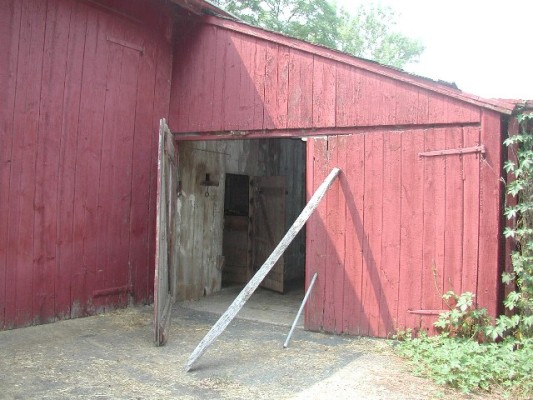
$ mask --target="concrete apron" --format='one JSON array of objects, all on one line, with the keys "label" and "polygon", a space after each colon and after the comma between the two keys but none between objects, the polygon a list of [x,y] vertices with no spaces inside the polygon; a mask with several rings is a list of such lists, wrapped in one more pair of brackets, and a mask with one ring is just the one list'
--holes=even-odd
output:
[{"label": "concrete apron", "polygon": [[387,341],[326,335],[297,329],[287,350],[281,347],[304,292],[294,295],[294,299],[265,291],[259,291],[240,315],[205,353],[191,372],[185,373],[183,368],[190,353],[233,299],[238,289],[230,288],[215,296],[198,301],[177,304],[174,309],[169,342],[165,347],[155,348],[152,343],[152,307],[130,308],[97,316],[8,331],[0,332],[0,399],[11,399],[277,399],[286,398],[315,399],[327,398],[404,399],[425,399],[436,390],[425,381],[408,375],[403,362],[391,354]]},{"label": "concrete apron", "polygon": [[[303,288],[298,288],[292,289],[284,294],[280,294],[266,289],[258,288],[247,302],[236,318],[252,321],[261,322],[290,327],[293,323],[304,296],[304,292]],[[188,308],[198,311],[208,312],[219,315],[225,312],[240,292],[242,287],[237,286],[225,288],[213,295],[201,299],[197,301],[187,301],[182,303],[182,306]],[[298,320],[297,328],[303,329],[304,320],[303,315]]]}]

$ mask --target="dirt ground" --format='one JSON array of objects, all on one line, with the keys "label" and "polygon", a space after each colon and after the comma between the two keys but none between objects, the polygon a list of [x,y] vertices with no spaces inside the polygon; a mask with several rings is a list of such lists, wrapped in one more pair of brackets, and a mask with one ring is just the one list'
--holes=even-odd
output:
[{"label": "dirt ground", "polygon": [[152,307],[130,308],[93,317],[59,322],[47,325],[0,332],[0,399],[303,399],[449,399],[468,398],[411,375],[405,362],[394,355],[389,341],[328,335],[304,331],[301,326],[297,328],[288,349],[281,348],[288,331],[288,305],[265,306],[265,299],[272,299],[272,294],[258,294],[240,317],[236,319],[188,373],[184,372],[184,366],[189,355],[218,317],[217,310],[234,297],[230,290],[213,302],[214,308],[199,302],[180,303],[173,309],[173,319],[169,342],[165,347],[157,348],[152,345]]}]

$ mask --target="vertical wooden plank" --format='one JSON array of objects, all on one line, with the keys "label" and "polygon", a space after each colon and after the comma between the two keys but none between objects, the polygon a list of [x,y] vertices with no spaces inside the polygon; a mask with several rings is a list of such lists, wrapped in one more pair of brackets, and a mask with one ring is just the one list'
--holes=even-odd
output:
[{"label": "vertical wooden plank", "polygon": [[343,317],[344,307],[344,287],[346,263],[346,200],[343,192],[342,187],[348,184],[345,180],[347,176],[342,173],[347,170],[347,159],[346,148],[348,140],[347,136],[338,136],[336,146],[337,159],[336,164],[332,167],[338,167],[341,171],[336,186],[329,189],[337,191],[337,223],[332,226],[333,230],[333,237],[332,237],[335,253],[336,261],[333,277],[334,287],[334,291],[333,295],[334,303],[335,327],[334,332],[339,334],[343,333],[344,315]]},{"label": "vertical wooden plank", "polygon": [[[419,92],[418,88],[395,81],[393,90],[395,94],[393,98],[394,112],[389,120],[390,124],[416,124],[418,119]],[[383,88],[381,91],[387,96],[388,90]]]},{"label": "vertical wooden plank", "polygon": [[108,52],[107,31],[110,21],[108,16],[88,6],[87,11],[87,25],[83,63],[80,109],[78,127],[77,153],[74,198],[73,245],[73,259],[75,263],[71,266],[65,265],[61,272],[61,281],[70,286],[70,314],[72,318],[92,313],[94,309],[92,302],[92,293],[95,289],[99,255],[98,238],[98,193],[99,189],[102,137],[102,131],[106,91],[106,76]]},{"label": "vertical wooden plank", "polygon": [[224,99],[223,103],[224,107],[224,130],[241,129],[240,120],[242,113],[240,109],[241,100],[240,96],[241,78],[241,74],[243,67],[240,59],[239,52],[242,46],[242,42],[243,38],[239,35],[235,34],[227,38],[226,63],[226,68],[224,69],[225,83]]},{"label": "vertical wooden plank", "polygon": [[[61,145],[59,151],[59,177],[57,212],[58,218],[57,269],[55,273],[54,313],[56,318],[62,319],[70,316],[71,270],[75,269],[81,262],[82,241],[75,241],[73,229],[75,208],[75,183],[77,166],[79,126],[82,78],[84,59],[85,40],[87,32],[87,7],[81,4],[76,4],[71,17],[67,50],[67,59],[65,83],[65,88],[63,96],[63,115],[61,133]],[[76,249],[79,249],[79,258],[75,257]]]},{"label": "vertical wooden plank", "polygon": [[277,91],[278,83],[278,51],[279,45],[270,42],[265,44],[265,66],[264,89],[265,96],[264,99],[264,114],[263,129],[274,129],[278,123],[278,95]]},{"label": "vertical wooden plank", "polygon": [[[323,329],[329,332],[341,333],[342,329],[342,310],[344,278],[344,227],[345,203],[341,190],[341,184],[338,179],[332,185],[326,195],[326,200],[327,206],[325,223],[326,237],[326,268],[324,272],[325,285],[324,300],[324,318]],[[345,144],[345,140],[341,140],[339,136],[329,136],[327,139],[327,169],[330,170],[338,165],[339,161],[339,155],[342,150],[341,146]]]},{"label": "vertical wooden plank", "polygon": [[35,263],[33,289],[32,317],[35,322],[42,323],[52,320],[55,314],[54,303],[54,288],[57,258],[56,248],[57,236],[57,222],[59,215],[57,211],[59,180],[59,159],[61,143],[61,127],[63,108],[63,99],[66,75],[66,50],[68,43],[70,18],[72,3],[58,0],[52,2],[48,5],[46,17],[46,29],[44,41],[43,78],[41,89],[41,100],[37,144],[35,172],[35,188],[33,233],[34,237],[33,248],[33,258]]},{"label": "vertical wooden plank", "polygon": [[417,124],[425,124],[429,123],[429,93],[426,91],[421,89],[418,91],[417,106]]},{"label": "vertical wooden plank", "polygon": [[330,60],[325,59],[315,56],[313,67],[313,113],[313,127],[335,127],[336,86],[337,75],[336,72],[336,64]]},{"label": "vertical wooden plank", "polygon": [[178,247],[171,248],[175,233],[175,209],[177,181],[172,178],[177,166],[176,161],[177,154],[174,142],[165,120],[161,119],[158,144],[157,193],[156,242],[154,296],[154,342],[157,347],[165,344],[168,338],[171,319],[172,305],[174,300],[172,290],[171,278],[173,274],[173,270],[176,266],[174,257]]},{"label": "vertical wooden plank", "polygon": [[[134,135],[139,61],[141,56],[138,50],[124,47],[122,57],[118,95],[121,100],[113,105],[114,111],[114,117],[117,121],[112,146],[112,157],[113,157],[110,206],[112,211],[112,218],[115,222],[109,226],[109,236],[114,244],[110,247],[107,280],[107,287],[125,287],[131,284],[129,248],[130,234],[130,217],[132,190],[132,156]],[[125,38],[127,42],[137,44],[140,48],[143,44],[142,40],[136,32],[136,26],[126,26]],[[124,306],[128,303],[128,294],[122,291],[119,295],[109,296],[109,300],[113,305]]]},{"label": "vertical wooden plank", "polygon": [[22,11],[16,91],[13,126],[13,146],[11,162],[11,179],[9,214],[8,250],[7,263],[15,272],[15,279],[9,280],[8,297],[14,296],[15,302],[6,304],[6,319],[14,322],[14,326],[21,326],[32,322],[32,303],[34,266],[33,253],[34,232],[33,234],[35,182],[35,163],[37,147],[39,112],[42,76],[43,48],[47,2],[24,1],[22,5]]},{"label": "vertical wooden plank", "polygon": [[409,314],[408,310],[419,309],[421,301],[422,253],[422,242],[419,238],[423,228],[423,217],[421,204],[424,202],[423,183],[424,172],[418,154],[424,145],[424,131],[404,131],[402,135],[401,184],[401,237],[400,260],[400,285],[398,305],[398,329],[409,327],[416,329],[420,326],[420,316]]},{"label": "vertical wooden plank", "polygon": [[357,101],[357,85],[359,85],[359,75],[354,72],[352,67],[344,65],[338,65],[336,73],[336,115],[335,119],[337,127],[348,126],[354,120],[356,111],[357,111],[355,105]]},{"label": "vertical wooden plank", "polygon": [[265,124],[265,83],[266,65],[267,47],[264,42],[254,41],[255,53],[254,68],[252,81],[255,90],[254,96],[253,121],[252,123],[253,129],[262,129]]},{"label": "vertical wooden plank", "polygon": [[365,182],[365,139],[363,134],[349,136],[345,147],[346,157],[346,167],[343,171],[344,178],[341,182],[346,205],[345,218],[345,275],[343,293],[343,332],[350,334],[360,334],[360,323],[363,317],[362,312],[362,285],[363,263],[362,259],[364,235],[363,206]]},{"label": "vertical wooden plank", "polygon": [[12,194],[11,169],[13,161],[12,154],[14,135],[14,116],[19,50],[19,39],[21,24],[22,2],[13,0],[6,5],[0,16],[0,47],[6,52],[0,59],[0,91],[3,95],[0,98],[0,149],[0,206],[0,329],[13,327],[13,312],[8,314],[7,309],[14,309],[14,299],[15,293],[11,289],[14,285],[8,284],[16,281],[16,270],[14,266],[8,267],[8,252],[10,201]]},{"label": "vertical wooden plank", "polygon": [[256,90],[254,79],[255,73],[255,62],[257,46],[257,41],[253,38],[244,36],[241,42],[241,46],[239,50],[239,70],[240,68],[239,103],[238,108],[240,113],[239,120],[237,127],[239,129],[249,130],[261,127],[262,121],[258,126],[254,126],[254,113],[255,105],[262,102],[261,96]]},{"label": "vertical wooden plank", "polygon": [[[321,201],[316,211],[311,216],[308,222],[307,241],[306,274],[309,280],[315,273],[319,273],[312,294],[309,299],[306,323],[306,327],[311,330],[321,330],[324,324],[324,305],[325,297],[326,271],[327,265],[326,261],[327,241],[326,223],[327,211],[327,197]],[[327,142],[326,138],[311,138],[308,143],[312,142],[309,151],[308,160],[312,162],[312,174],[313,180],[312,185],[308,187],[309,194],[312,195],[327,175]]]},{"label": "vertical wooden plank", "polygon": [[[226,82],[225,76],[222,72],[215,73],[213,88],[213,109],[212,116],[213,120],[211,126],[213,130],[224,130],[225,111],[225,107],[224,103]],[[215,71],[222,71],[227,68],[226,53],[227,46],[226,37],[226,31],[216,28]]]},{"label": "vertical wooden plank", "polygon": [[381,249],[381,261],[380,280],[382,284],[382,289],[379,304],[380,313],[379,317],[378,336],[383,337],[393,333],[397,325],[400,267],[400,236],[401,186],[401,133],[390,131],[383,134],[383,203],[382,207],[383,219],[383,225]]},{"label": "vertical wooden plank", "polygon": [[[478,271],[479,223],[479,214],[480,210],[479,193],[480,161],[481,155],[477,153],[469,154],[463,156],[463,173],[464,195],[463,224],[463,249],[462,284],[461,291],[475,293],[476,289]],[[464,147],[476,146],[480,144],[479,127],[463,127],[463,137]]]},{"label": "vertical wooden plank", "polygon": [[266,61],[265,84],[265,120],[264,125],[265,129],[283,129],[287,128],[287,122],[289,87],[289,67],[290,53],[287,47],[269,43],[267,46]]},{"label": "vertical wooden plank", "polygon": [[[176,35],[177,39],[175,43],[175,47],[173,57],[174,70],[172,80],[172,96],[171,100],[173,113],[170,116],[170,123],[176,131],[189,132],[193,130],[189,125],[189,119],[191,103],[191,96],[190,92],[192,55],[193,48],[192,43],[195,43],[190,38],[191,33],[186,31],[184,27],[180,27]],[[218,45],[219,48],[224,49],[225,45]],[[215,89],[214,95],[218,94]]]},{"label": "vertical wooden plank", "polygon": [[196,37],[193,41],[194,45],[188,46],[188,55],[183,55],[190,60],[188,65],[189,69],[189,74],[181,77],[181,79],[190,81],[190,89],[187,93],[190,98],[184,98],[185,102],[190,102],[189,117],[189,124],[188,129],[192,131],[204,131],[210,129],[213,113],[213,89],[215,85],[215,75],[217,72],[214,68],[216,60],[217,28],[203,24]]},{"label": "vertical wooden plank", "polygon": [[312,112],[313,112],[312,104],[313,94],[313,57],[310,55],[291,48],[290,54],[289,75],[288,108],[288,113],[287,128],[304,128],[312,126],[313,118]]},{"label": "vertical wooden plank", "polygon": [[[119,103],[123,101],[120,97],[120,91],[121,73],[125,48],[112,42],[106,40],[107,43],[103,43],[107,51],[106,75],[105,80],[106,88],[103,118],[101,146],[99,150],[100,154],[100,165],[96,213],[97,227],[95,236],[97,241],[96,272],[96,280],[93,291],[104,290],[113,287],[112,276],[114,272],[111,266],[114,262],[113,255],[116,243],[112,234],[115,224],[121,224],[113,201],[114,193],[114,179],[115,169],[121,167],[120,161],[115,164],[114,144],[120,132],[120,108]],[[125,41],[123,21],[115,18],[111,21],[110,28],[104,35]],[[93,302],[97,310],[104,310],[110,299],[106,296],[93,297]]]},{"label": "vertical wooden plank", "polygon": [[359,90],[359,98],[358,111],[355,121],[357,125],[363,126],[390,125],[389,121],[394,117],[396,110],[395,96],[397,88],[394,82],[384,77],[378,77],[362,69]]},{"label": "vertical wooden plank", "polygon": [[500,306],[498,295],[500,284],[500,252],[501,236],[500,217],[502,209],[503,185],[500,179],[502,168],[502,141],[500,117],[496,112],[484,111],[482,115],[481,133],[481,142],[486,148],[485,159],[481,161],[480,174],[480,215],[479,238],[479,270],[477,286],[477,302],[482,307],[486,307],[490,315],[495,316]]},{"label": "vertical wooden plank", "polygon": [[[217,53],[217,32],[215,26],[202,25],[197,38],[194,38],[193,43],[189,48],[190,54],[186,56],[191,60],[189,64],[190,72],[192,78],[190,84],[189,100],[192,100],[189,112],[189,129],[193,131],[201,131],[210,130],[213,118],[213,96],[215,84],[215,77],[219,72],[215,68]],[[190,80],[185,74],[181,79]]]},{"label": "vertical wooden plank", "polygon": [[361,321],[361,334],[372,336],[378,335],[380,315],[380,302],[382,287],[380,274],[381,266],[382,236],[383,224],[383,133],[377,132],[375,133],[365,134],[365,186],[364,209],[364,233],[365,237],[363,245],[363,270],[362,293],[362,304],[364,316]]},{"label": "vertical wooden plank", "polygon": [[290,51],[288,47],[279,46],[277,54],[277,77],[276,94],[277,96],[275,118],[274,120],[275,124],[275,128],[283,129],[288,127],[289,78],[290,58]]},{"label": "vertical wooden plank", "polygon": [[[326,266],[323,274],[324,282],[324,308],[323,329],[328,332],[334,332],[335,328],[335,292],[336,288],[335,279],[336,271],[339,261],[335,250],[335,238],[339,223],[341,223],[339,216],[338,203],[339,194],[338,187],[339,183],[337,179],[332,185],[326,194],[325,199],[327,206],[324,222],[325,240],[326,244],[325,249],[325,256]],[[326,139],[326,160],[324,160],[328,170],[337,164],[337,145],[337,136],[328,136]]]},{"label": "vertical wooden plank", "polygon": [[[445,264],[443,277],[444,281],[444,292],[452,290],[456,293],[461,293],[462,289],[461,282],[463,259],[462,253],[463,247],[463,172],[462,155],[449,155],[445,157],[446,161],[446,210],[445,233]],[[454,149],[463,147],[463,137],[461,128],[447,128],[445,131],[446,148]]]},{"label": "vertical wooden plank", "polygon": [[145,51],[139,66],[139,76],[137,86],[138,91],[136,101],[134,137],[132,158],[133,160],[132,167],[131,190],[130,237],[129,250],[132,272],[133,295],[135,303],[145,301],[148,297],[148,266],[150,262],[148,235],[150,229],[148,225],[149,215],[150,190],[151,144],[153,133],[153,116],[155,96],[154,90],[155,84],[155,68],[157,53],[157,43],[151,40],[145,44]]},{"label": "vertical wooden plank", "polygon": [[[310,260],[311,251],[312,247],[316,241],[315,237],[316,231],[316,222],[315,218],[312,214],[305,226],[305,241],[306,255],[310,255],[305,257],[305,288],[307,289],[311,282],[313,276],[316,271],[316,264]],[[306,203],[309,201],[315,188],[314,181],[314,146],[315,140],[311,138],[307,138],[306,143],[305,155],[306,159],[305,176],[305,189],[306,193],[305,198]],[[315,320],[313,329],[318,330],[318,325],[316,322],[316,309],[309,305],[305,307],[304,320],[305,329],[311,329],[311,321]],[[315,297],[311,293],[311,298]]]},{"label": "vertical wooden plank", "polygon": [[[423,237],[422,284],[422,309],[439,310],[442,306],[443,282],[444,277],[445,255],[446,199],[446,157],[430,157],[422,159],[424,171],[424,202],[423,206],[424,218]],[[425,133],[424,151],[441,150],[446,148],[444,130],[428,129]],[[421,328],[429,331],[433,330],[434,317],[422,315]]]}]

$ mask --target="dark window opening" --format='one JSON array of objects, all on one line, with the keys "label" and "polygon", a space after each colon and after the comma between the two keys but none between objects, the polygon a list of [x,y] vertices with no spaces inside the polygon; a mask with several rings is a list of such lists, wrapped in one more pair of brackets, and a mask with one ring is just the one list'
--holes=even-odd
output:
[{"label": "dark window opening", "polygon": [[249,212],[249,178],[247,175],[227,174],[226,177],[225,188],[224,211],[224,216],[248,216]]}]

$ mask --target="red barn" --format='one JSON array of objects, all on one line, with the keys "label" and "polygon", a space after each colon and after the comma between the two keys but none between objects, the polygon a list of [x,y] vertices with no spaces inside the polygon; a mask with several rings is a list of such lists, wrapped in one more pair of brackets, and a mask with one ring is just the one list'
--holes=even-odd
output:
[{"label": "red barn", "polygon": [[[197,298],[215,292],[224,285],[247,282],[333,166],[343,171],[301,234],[265,281],[267,287],[282,292],[318,272],[318,281],[306,313],[307,329],[385,337],[397,328],[429,328],[442,307],[441,294],[449,290],[475,292],[479,304],[496,315],[502,303],[500,277],[504,254],[502,234],[502,143],[514,104],[474,97],[449,86],[238,22],[203,0],[142,1],[108,0],[4,0],[0,13],[0,43],[4,55],[0,61],[0,328],[5,329],[94,314],[100,310],[153,301],[155,259],[168,262],[170,278],[166,285],[173,298]],[[159,157],[172,163],[158,167],[158,128],[160,118],[166,118],[174,139],[164,145]],[[157,188],[168,199],[156,217]],[[156,224],[160,239],[156,247]]]}]

